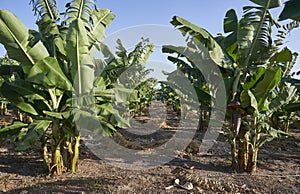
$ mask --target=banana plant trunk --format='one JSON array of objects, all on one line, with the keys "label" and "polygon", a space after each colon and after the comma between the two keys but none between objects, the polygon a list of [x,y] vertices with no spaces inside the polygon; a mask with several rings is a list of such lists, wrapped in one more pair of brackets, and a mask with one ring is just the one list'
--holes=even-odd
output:
[{"label": "banana plant trunk", "polygon": [[58,176],[62,174],[63,172],[64,167],[61,151],[61,145],[59,144],[55,145],[53,145],[52,154],[52,165],[51,170],[52,174]]},{"label": "banana plant trunk", "polygon": [[0,105],[1,103],[0,111],[0,115],[6,115],[7,111],[7,108],[6,103],[1,102]]},{"label": "banana plant trunk", "polygon": [[238,164],[237,157],[238,153],[236,141],[236,138],[234,137],[231,142],[231,163],[233,171],[236,172],[238,168]]},{"label": "banana plant trunk", "polygon": [[47,140],[45,136],[43,136],[42,139],[43,157],[44,165],[47,170],[50,171],[51,171],[51,165],[49,159],[49,154],[47,146]]},{"label": "banana plant trunk", "polygon": [[53,119],[52,133],[51,146],[51,159],[52,163],[51,164],[51,172],[53,175],[57,175],[57,176],[62,174],[64,170],[64,163],[63,154],[64,150],[63,146],[63,134],[61,134],[61,129],[59,124],[59,120],[55,119]]},{"label": "banana plant trunk", "polygon": [[247,167],[247,172],[249,172],[251,174],[255,172],[256,172],[257,166],[257,161],[258,149],[256,146],[255,148],[251,148],[249,152],[249,157]]},{"label": "banana plant trunk", "polygon": [[242,141],[242,137],[243,139],[245,135],[245,133],[243,129],[241,129],[242,120],[242,116],[240,110],[239,111],[240,106],[240,102],[238,101],[232,101],[228,106],[232,109],[231,120],[231,140],[229,140],[231,145],[231,149],[232,165],[233,171],[240,171],[245,169],[244,163],[245,165],[245,161],[243,161],[244,157],[243,157],[245,149],[244,148],[244,141]]},{"label": "banana plant trunk", "polygon": [[247,165],[249,156],[248,157],[249,152],[249,148],[248,150],[249,144],[249,139],[246,131],[242,129],[239,134],[238,139],[238,170],[242,172],[246,170],[247,169]]}]

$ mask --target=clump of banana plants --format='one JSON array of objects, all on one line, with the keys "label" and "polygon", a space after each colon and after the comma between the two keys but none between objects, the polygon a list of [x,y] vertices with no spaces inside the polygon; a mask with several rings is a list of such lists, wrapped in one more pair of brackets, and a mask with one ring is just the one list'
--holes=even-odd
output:
[{"label": "clump of banana plants", "polygon": [[[297,55],[283,45],[285,39],[289,32],[299,26],[299,3],[293,0],[286,2],[284,9],[279,17],[279,20],[294,19],[290,23],[283,25],[271,15],[270,9],[279,7],[282,5],[280,0],[265,0],[261,1],[251,0],[256,6],[244,6],[242,19],[238,19],[236,12],[232,9],[227,12],[224,19],[224,29],[225,35],[220,34],[214,37],[206,30],[178,16],[174,16],[171,22],[183,35],[187,37],[187,47],[164,46],[163,51],[167,53],[176,53],[178,57],[168,58],[179,67],[187,65],[186,61],[190,63],[191,72],[199,75],[193,75],[192,78],[196,79],[198,86],[206,86],[207,80],[200,79],[199,65],[205,66],[205,63],[201,64],[197,64],[193,62],[196,58],[200,61],[208,58],[219,66],[227,92],[227,114],[230,119],[228,128],[223,130],[231,146],[232,166],[234,171],[244,172],[245,171],[252,173],[256,171],[258,149],[266,142],[276,138],[289,135],[280,128],[270,125],[270,118],[281,109],[286,108],[288,110],[288,104],[299,100],[295,98],[296,90],[295,86],[288,85],[285,78],[289,77],[290,70],[295,63]],[[212,90],[206,91],[198,87],[198,90],[204,91],[209,94],[215,92]],[[192,61],[189,57],[188,53],[194,57]],[[187,60],[181,60],[179,57],[186,57]],[[272,36],[274,31],[278,32],[276,36]],[[215,95],[210,95],[212,102]],[[195,55],[196,52],[204,54]]]},{"label": "clump of banana plants", "polygon": [[132,116],[140,115],[143,109],[151,104],[152,98],[154,94],[154,87],[156,84],[157,80],[148,76],[154,70],[146,68],[146,63],[150,56],[154,50],[154,45],[148,41],[150,39],[141,38],[140,42],[137,43],[132,51],[129,51],[125,48],[120,39],[116,40],[116,51],[114,54],[107,46],[103,44],[101,46],[105,48],[103,54],[106,59],[104,61],[104,67],[101,73],[101,77],[103,77],[106,84],[108,88],[114,88],[115,92],[120,100],[120,102],[116,102],[119,109],[121,115],[128,118]]},{"label": "clump of banana plants", "polygon": [[[9,58],[16,60],[20,63],[14,66],[8,65],[4,67],[8,71],[1,71],[0,73],[8,72],[15,75],[15,79],[2,79],[0,83],[0,94],[20,110],[34,118],[32,123],[15,122],[0,129],[0,137],[14,136],[14,139],[19,141],[18,150],[25,150],[33,146],[37,145],[42,147],[45,166],[52,174],[59,175],[67,171],[78,172],[78,165],[80,138],[80,129],[87,126],[75,124],[86,118],[92,118],[100,121],[106,134],[113,134],[118,122],[111,122],[105,119],[113,114],[118,113],[107,110],[113,108],[108,106],[95,106],[96,102],[103,105],[111,103],[111,92],[108,98],[105,92],[107,86],[100,80],[94,60],[95,48],[100,48],[99,44],[105,36],[105,28],[111,23],[115,16],[110,10],[97,8],[93,0],[73,0],[66,4],[66,10],[61,13],[57,8],[55,0],[31,0],[30,2],[37,18],[38,31],[27,28],[14,14],[7,10],[0,10],[0,43],[4,45]],[[103,116],[104,111],[111,113]]]}]

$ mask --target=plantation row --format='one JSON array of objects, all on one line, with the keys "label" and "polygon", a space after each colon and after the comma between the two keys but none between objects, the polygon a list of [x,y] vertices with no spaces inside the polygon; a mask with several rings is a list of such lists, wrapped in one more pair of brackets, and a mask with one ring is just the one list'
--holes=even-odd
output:
[{"label": "plantation row", "polygon": [[[291,71],[296,62],[298,54],[290,50],[283,42],[291,31],[299,27],[300,9],[300,2],[295,0],[287,1],[279,17],[279,21],[271,14],[270,9],[282,6],[280,0],[250,0],[258,6],[247,6],[243,8],[243,16],[239,19],[234,9],[227,11],[224,20],[224,34],[212,35],[206,30],[178,16],[173,17],[171,23],[186,39],[186,46],[164,45],[161,51],[168,55],[168,60],[178,67],[174,72],[165,73],[168,81],[159,81],[148,76],[152,69],[146,69],[145,65],[155,46],[147,39],[142,39],[130,53],[123,45],[121,40],[116,41],[117,50],[114,54],[109,47],[102,42],[105,36],[105,30],[111,23],[115,16],[109,9],[96,8],[93,0],[73,0],[66,5],[66,9],[63,13],[57,9],[55,0],[30,0],[37,19],[38,31],[29,29],[12,13],[6,10],[0,10],[0,43],[4,45],[8,55],[1,58],[0,77],[1,115],[7,114],[6,103],[18,118],[11,124],[3,126],[0,130],[0,138],[10,138],[20,142],[17,150],[25,150],[35,145],[41,146],[45,166],[52,174],[59,175],[67,171],[77,172],[78,168],[80,129],[88,129],[94,132],[113,136],[117,129],[130,128],[129,119],[140,114],[143,109],[150,105],[153,99],[163,99],[165,104],[170,105],[179,114],[200,108],[199,131],[207,127],[207,121],[213,117],[215,123],[220,122],[214,117],[224,116],[223,131],[231,147],[233,171],[255,172],[258,150],[266,142],[282,136],[288,136],[289,124],[299,125],[298,113],[300,105],[300,80],[293,78],[295,73]],[[183,74],[196,92],[196,98],[191,98],[191,92],[181,80]],[[94,126],[95,122],[100,122],[104,132]],[[102,53],[103,58],[95,58],[95,51]],[[212,63],[217,65],[217,71],[211,71]],[[224,96],[221,102],[219,96]],[[283,25],[278,22],[283,21]]]}]

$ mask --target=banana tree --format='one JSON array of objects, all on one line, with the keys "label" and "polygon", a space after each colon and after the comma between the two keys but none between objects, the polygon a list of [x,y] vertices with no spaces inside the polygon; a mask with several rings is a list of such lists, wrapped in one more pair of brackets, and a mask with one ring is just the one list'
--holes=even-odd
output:
[{"label": "banana tree", "polygon": [[[232,166],[235,171],[245,171],[254,172],[256,169],[257,156],[258,148],[268,141],[287,134],[280,130],[272,128],[268,123],[268,119],[273,114],[275,109],[282,107],[281,103],[276,104],[271,94],[276,95],[276,88],[280,84],[284,69],[283,64],[294,60],[287,48],[280,49],[284,39],[289,32],[298,26],[290,24],[294,27],[288,29],[284,25],[281,29],[279,22],[273,18],[269,10],[273,8],[281,6],[281,2],[277,0],[267,0],[261,1],[251,0],[259,6],[248,6],[244,7],[244,12],[242,17],[239,21],[235,11],[231,9],[226,14],[224,21],[224,30],[226,36],[218,35],[216,38],[203,28],[197,26],[182,18],[175,16],[171,22],[183,35],[188,37],[188,42],[187,47],[164,46],[163,51],[169,53],[176,53],[180,56],[186,57],[188,61],[193,61],[187,53],[196,53],[197,50],[203,50],[206,55],[200,54],[195,57],[201,59],[208,56],[214,63],[218,65],[222,73],[227,93],[227,103],[232,109],[232,127],[226,133],[229,142],[232,148]],[[271,34],[274,26],[278,28],[278,39],[273,42]],[[194,64],[195,67],[199,67],[199,64]]]},{"label": "banana tree", "polygon": [[172,107],[174,111],[178,113],[178,115],[181,111],[181,106],[180,99],[176,92],[175,88],[172,88],[169,84],[162,81],[159,82],[160,86],[160,87],[156,93],[157,97],[157,99],[161,99],[167,105]]},{"label": "banana tree", "polygon": [[[86,118],[93,118],[100,121],[106,131],[111,134],[118,123],[110,123],[101,116],[101,111],[106,110],[105,105],[94,110],[94,101],[105,94],[105,89],[99,79],[93,60],[94,50],[104,37],[105,29],[115,17],[110,10],[96,8],[93,0],[74,0],[66,4],[66,11],[61,14],[57,8],[55,0],[30,0],[37,17],[37,23],[39,31],[29,29],[13,14],[6,10],[0,10],[0,43],[4,45],[9,57],[21,63],[13,69],[18,76],[15,80],[6,79],[1,81],[0,94],[22,111],[33,117],[34,121],[29,124],[15,121],[12,125],[0,129],[0,137],[15,135],[20,142],[17,150],[25,150],[40,142],[43,150],[43,157],[45,165],[53,174],[58,175],[68,170],[74,172],[78,171],[78,164],[80,135],[79,131],[82,126],[78,120]],[[103,104],[112,99],[101,98]],[[99,95],[98,90],[104,91]],[[20,130],[27,127],[27,131]],[[7,70],[12,66],[6,66]],[[65,16],[62,21],[61,15]]]},{"label": "banana tree", "polygon": [[[168,59],[175,64],[176,64],[177,68],[176,70],[170,73],[164,72],[165,75],[167,75],[167,79],[169,83],[173,83],[173,88],[177,88],[177,91],[181,91],[184,94],[188,94],[191,92],[186,89],[186,86],[182,85],[182,76],[186,77],[195,89],[199,101],[194,102],[190,100],[186,99],[186,100],[190,101],[185,103],[185,107],[180,107],[188,110],[190,108],[186,105],[191,103],[195,104],[190,107],[194,107],[195,105],[200,103],[201,111],[200,109],[199,129],[203,129],[205,124],[205,120],[209,117],[210,108],[212,96],[209,89],[208,85],[205,81],[205,79],[201,71],[201,67],[200,69],[192,58],[191,60],[188,56],[193,56],[195,50],[191,49],[191,47],[187,49],[185,48],[178,48],[171,46],[163,46],[163,52],[171,54],[177,54],[177,57],[172,56],[168,56]],[[175,101],[174,106],[177,112],[181,110],[177,108],[178,107],[177,103],[178,99],[171,99],[169,95],[169,101]],[[185,53],[187,55],[181,55]],[[184,60],[185,57],[188,60]]]},{"label": "banana tree", "polygon": [[150,69],[147,69],[145,65],[150,56],[154,50],[154,45],[150,43],[148,39],[143,39],[142,37],[141,41],[136,44],[133,50],[129,52],[123,45],[121,40],[118,39],[117,42],[116,53],[114,53],[104,44],[101,45],[103,54],[106,60],[99,61],[99,66],[104,67],[101,71],[101,77],[103,77],[108,88],[113,89],[116,94],[115,98],[116,102],[116,105],[120,111],[120,114],[127,118],[134,114],[138,112],[146,105],[151,103],[151,99],[150,94],[156,82],[155,80],[149,77],[149,73],[154,70]]},{"label": "banana tree", "polygon": [[156,91],[154,87],[156,86],[157,82],[157,80],[153,78],[148,78],[148,79],[138,84],[137,87],[135,87],[136,92],[133,93],[130,100],[129,109],[133,110],[132,113],[135,116],[141,115],[142,111],[147,107],[149,107],[152,101],[152,99],[155,95]]}]

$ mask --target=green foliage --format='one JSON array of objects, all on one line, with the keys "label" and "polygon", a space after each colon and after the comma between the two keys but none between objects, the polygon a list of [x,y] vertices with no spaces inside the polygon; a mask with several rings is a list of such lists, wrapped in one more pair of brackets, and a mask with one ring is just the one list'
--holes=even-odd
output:
[{"label": "green foliage", "polygon": [[25,150],[33,146],[36,142],[40,140],[49,127],[51,123],[51,120],[35,120],[34,122],[28,125],[28,130],[24,136],[22,137],[21,142],[16,149],[19,150]]},{"label": "green foliage", "polygon": [[27,73],[30,68],[37,62],[41,60],[49,55],[46,49],[43,45],[41,41],[30,42],[30,36],[32,36],[32,32],[13,14],[7,10],[1,10],[0,15],[0,41],[4,46],[10,58],[20,62],[22,64],[24,72]]},{"label": "green foliage", "polygon": [[249,82],[244,83],[250,85],[253,85],[253,87],[248,89],[248,88],[242,91],[240,99],[241,99],[241,104],[243,108],[247,108],[249,106],[253,105],[250,100],[251,97],[248,94],[250,93],[247,91],[251,90],[251,92],[254,96],[257,102],[257,107],[254,108],[259,112],[268,110],[269,105],[269,101],[268,99],[269,95],[275,88],[278,84],[281,79],[281,71],[280,67],[274,67],[276,68],[272,68],[265,70],[265,71],[262,78],[260,80],[254,79],[253,83]]},{"label": "green foliage", "polygon": [[129,117],[128,112],[132,115],[139,115],[143,109],[151,103],[152,97],[154,93],[154,87],[156,84],[156,80],[149,77],[149,73],[154,70],[150,69],[147,69],[145,65],[151,54],[154,50],[154,45],[149,43],[149,39],[144,39],[142,38],[140,42],[136,44],[133,50],[129,52],[125,48],[122,43],[118,38],[117,43],[117,50],[115,55],[105,44],[101,45],[103,55],[106,60],[104,61],[97,60],[97,68],[103,68],[103,70],[99,71],[100,74],[103,79],[99,80],[99,83],[104,84],[108,88],[112,88],[116,101],[116,105],[120,107],[119,109],[122,110],[120,114],[128,118]]},{"label": "green foliage", "polygon": [[157,83],[157,80],[153,78],[149,78],[149,79],[139,83],[135,89],[136,92],[133,92],[129,100],[129,108],[131,111],[133,115],[140,115],[143,109],[150,105],[152,101],[152,98],[155,96],[156,92],[155,87]]},{"label": "green foliage", "polygon": [[197,49],[200,45],[203,45],[207,49],[212,60],[217,64],[226,69],[227,68],[231,68],[233,64],[232,64],[230,59],[228,55],[217,42],[211,34],[204,29],[197,26],[184,19],[177,16],[174,16],[171,22],[182,34],[184,36],[191,36],[191,41]]},{"label": "green foliage", "polygon": [[157,96],[156,98],[159,100],[163,100],[163,102],[167,105],[168,105],[172,106],[174,110],[178,113],[180,112],[182,107],[181,106],[180,98],[179,93],[180,91],[175,89],[175,88],[170,85],[170,83],[168,83],[160,81],[159,84],[160,84],[160,88],[158,90],[156,94]]},{"label": "green foliage", "polygon": [[285,2],[285,6],[279,17],[279,20],[293,19],[294,20],[300,21],[300,2],[296,0],[287,0],[289,1]]},{"label": "green foliage", "polygon": [[[1,77],[0,94],[18,108],[33,117],[34,123],[23,125],[17,122],[2,129],[2,136],[15,135],[20,136],[16,140],[21,141],[18,150],[25,150],[41,141],[44,151],[44,161],[53,174],[61,174],[65,167],[73,172],[77,171],[78,148],[80,136],[79,134],[80,126],[76,126],[77,119],[88,119],[97,121],[105,124],[104,129],[106,133],[111,134],[115,131],[114,127],[122,125],[121,119],[108,121],[104,119],[113,115],[119,116],[117,111],[112,111],[112,107],[104,107],[94,108],[96,100],[100,104],[110,104],[114,94],[98,82],[100,75],[95,73],[95,65],[93,61],[95,47],[104,37],[105,28],[114,19],[114,15],[107,9],[97,9],[94,5],[94,1],[74,0],[66,5],[66,11],[61,14],[56,6],[56,2],[51,0],[30,0],[34,11],[38,18],[37,23],[39,31],[30,30],[14,15],[6,10],[0,10],[0,41],[7,50],[8,57],[19,62],[20,64],[2,66]],[[21,127],[28,127],[27,131],[21,131]],[[102,91],[102,93],[94,95],[94,91]],[[66,20],[61,20],[61,15],[65,16]],[[49,155],[53,158],[48,161]],[[106,93],[111,94],[106,98]],[[48,152],[47,147],[52,147]]]},{"label": "green foliage", "polygon": [[[268,121],[277,111],[289,106],[288,104],[296,101],[293,96],[296,92],[296,87],[289,87],[283,82],[285,77],[291,77],[291,69],[295,63],[298,54],[293,53],[287,48],[281,48],[285,38],[291,31],[299,26],[298,22],[292,22],[289,24],[281,26],[278,21],[274,19],[269,9],[281,6],[281,1],[277,0],[266,0],[262,1],[250,0],[254,3],[261,6],[245,6],[242,18],[239,20],[235,11],[232,9],[226,13],[224,21],[224,29],[225,35],[219,35],[214,37],[204,29],[195,25],[184,19],[177,16],[173,17],[171,22],[184,36],[188,36],[187,47],[163,46],[163,52],[171,54],[177,54],[177,57],[170,56],[168,59],[177,65],[177,69],[183,71],[189,79],[199,87],[194,87],[199,91],[208,93],[206,80],[201,77],[201,73],[207,73],[209,58],[220,67],[226,88],[228,102],[241,102],[241,107],[236,107],[232,109],[232,114],[244,114],[242,127],[236,135],[233,131],[239,123],[232,123],[232,127],[228,132],[228,141],[232,144],[233,162],[238,158],[240,167],[233,164],[235,169],[255,171],[258,148],[265,142],[288,134],[277,128],[271,127]],[[274,27],[278,28],[277,40],[273,41],[272,31],[274,33]],[[242,155],[250,161],[242,162]],[[212,101],[214,98],[214,92],[210,90]],[[237,154],[235,149],[239,149],[239,154]],[[292,11],[289,15],[294,18]],[[286,5],[294,1],[288,1]],[[207,64],[201,66],[195,64]],[[285,10],[283,14],[288,14]],[[292,82],[291,78],[287,79]],[[292,108],[288,110],[296,110]]]},{"label": "green foliage", "polygon": [[252,1],[254,3],[259,5],[265,8],[271,9],[272,8],[280,7],[282,5],[281,0],[249,0]]}]

